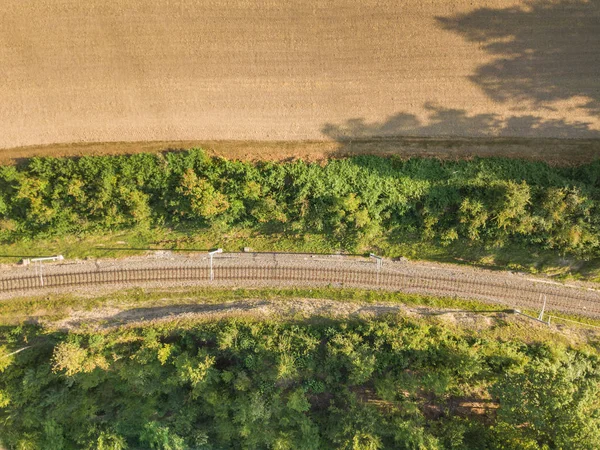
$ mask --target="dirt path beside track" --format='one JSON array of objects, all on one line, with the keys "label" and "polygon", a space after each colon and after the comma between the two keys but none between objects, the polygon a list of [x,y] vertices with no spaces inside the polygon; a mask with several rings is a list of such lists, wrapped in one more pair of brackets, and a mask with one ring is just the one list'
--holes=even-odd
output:
[{"label": "dirt path beside track", "polygon": [[501,310],[477,313],[469,311],[413,306],[396,303],[380,303],[348,302],[323,299],[292,298],[280,299],[268,299],[252,298],[219,303],[201,303],[185,298],[185,293],[181,293],[184,298],[175,305],[169,300],[148,306],[114,305],[87,310],[73,309],[67,317],[56,320],[40,315],[35,317],[36,321],[48,323],[53,327],[72,330],[81,327],[103,329],[126,325],[136,325],[178,320],[182,321],[191,320],[198,321],[237,317],[262,319],[267,318],[291,318],[296,319],[322,317],[330,318],[375,317],[387,314],[401,314],[413,317],[429,317],[478,329],[490,327],[495,323],[494,316],[507,320],[510,315],[515,320],[529,321]]},{"label": "dirt path beside track", "polygon": [[[169,1],[57,0],[43,2],[3,1],[0,17],[0,149],[74,142],[125,142],[214,140],[285,141],[364,139],[375,136],[429,136],[557,138],[600,138],[600,91],[597,84],[600,71],[600,0],[487,0],[481,1],[361,0],[258,0]],[[22,148],[4,159],[27,154]],[[259,157],[262,151],[256,146],[252,154]],[[527,156],[526,145],[518,150]]]}]

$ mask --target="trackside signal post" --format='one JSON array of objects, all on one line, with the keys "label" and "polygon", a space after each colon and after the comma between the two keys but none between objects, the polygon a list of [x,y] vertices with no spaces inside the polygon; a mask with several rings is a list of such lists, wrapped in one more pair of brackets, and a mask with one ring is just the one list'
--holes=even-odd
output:
[{"label": "trackside signal post", "polygon": [[383,258],[372,253],[368,256],[376,261],[377,271],[377,284],[379,284],[379,280],[380,272],[382,266],[383,260]]},{"label": "trackside signal post", "polygon": [[210,280],[212,281],[214,280],[213,265],[213,256],[218,253],[222,253],[224,249],[220,248],[216,249],[216,250],[209,252],[210,260]]},{"label": "trackside signal post", "polygon": [[36,263],[36,276],[39,269],[39,271],[40,283],[42,287],[44,286],[43,273],[43,267],[42,263],[45,261],[59,261],[64,260],[64,259],[63,255],[56,255],[58,256],[47,257],[43,257],[30,259],[30,262]]}]

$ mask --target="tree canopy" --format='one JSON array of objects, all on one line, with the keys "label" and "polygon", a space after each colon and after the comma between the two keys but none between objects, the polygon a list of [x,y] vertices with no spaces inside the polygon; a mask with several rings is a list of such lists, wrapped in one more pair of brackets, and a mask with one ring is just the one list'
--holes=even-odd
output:
[{"label": "tree canopy", "polygon": [[100,332],[58,332],[31,326],[5,327],[0,336],[0,443],[10,449],[245,449],[334,449],[370,450],[379,449],[595,449],[600,439],[600,362],[598,352],[588,348],[569,348],[562,344],[500,339],[491,333],[468,331],[398,316],[359,320],[326,320],[307,322],[277,322],[234,319],[178,326],[167,324]]}]

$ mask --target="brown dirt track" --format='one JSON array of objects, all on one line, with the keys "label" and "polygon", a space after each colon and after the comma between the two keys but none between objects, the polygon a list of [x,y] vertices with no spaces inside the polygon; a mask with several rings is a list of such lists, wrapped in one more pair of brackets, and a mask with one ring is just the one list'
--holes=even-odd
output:
[{"label": "brown dirt track", "polygon": [[[318,155],[357,150],[341,140],[380,136],[443,137],[477,137],[463,153],[487,152],[492,142],[493,154],[527,154],[527,140],[515,147],[512,137],[597,139],[600,135],[600,0],[495,0],[473,1],[319,0],[305,1],[245,0],[177,1],[61,0],[30,2],[4,0],[0,20],[0,148],[31,147],[0,151],[1,160],[38,154],[84,154],[89,146],[36,147],[56,143],[83,142],[169,141],[145,146],[189,146],[172,141],[225,140],[268,141],[331,141],[327,143],[298,143],[286,150],[293,156],[304,151]],[[583,147],[550,140],[539,144],[532,157],[589,159],[600,154],[597,142],[581,141]],[[241,144],[240,157],[281,157],[270,143]],[[140,150],[129,144],[96,145],[100,153]],[[447,146],[439,141],[431,152],[443,155]]]}]

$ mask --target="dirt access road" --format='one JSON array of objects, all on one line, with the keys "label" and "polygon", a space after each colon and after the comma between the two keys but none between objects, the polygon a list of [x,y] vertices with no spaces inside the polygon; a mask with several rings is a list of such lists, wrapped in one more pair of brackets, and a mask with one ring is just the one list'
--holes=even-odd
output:
[{"label": "dirt access road", "polygon": [[[215,0],[200,2],[189,0],[56,0],[41,2],[3,0],[0,17],[0,148],[79,142],[100,142],[234,140],[278,141],[359,139],[375,136],[417,136],[589,138],[600,138],[600,0],[484,0],[480,1],[362,0]],[[18,156],[28,156],[40,149],[18,149]],[[255,145],[249,152],[260,158],[263,146]]]}]

